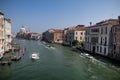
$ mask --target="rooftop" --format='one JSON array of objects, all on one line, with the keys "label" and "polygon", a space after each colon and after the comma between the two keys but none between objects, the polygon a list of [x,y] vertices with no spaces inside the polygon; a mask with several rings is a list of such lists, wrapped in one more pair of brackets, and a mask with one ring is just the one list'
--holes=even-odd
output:
[{"label": "rooftop", "polygon": [[0,14],[3,15],[5,14],[0,10]]},{"label": "rooftop", "polygon": [[96,27],[106,25],[110,25],[108,24],[114,25],[118,24],[118,19],[110,19],[102,21],[101,21],[93,25],[86,27],[87,28]]}]

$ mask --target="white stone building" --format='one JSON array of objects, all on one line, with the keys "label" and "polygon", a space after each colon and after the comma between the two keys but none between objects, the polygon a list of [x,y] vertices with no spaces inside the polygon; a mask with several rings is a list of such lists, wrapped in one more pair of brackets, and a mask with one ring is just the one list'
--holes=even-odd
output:
[{"label": "white stone building", "polygon": [[12,37],[11,30],[11,24],[10,19],[8,19],[4,18],[4,15],[1,11],[0,14],[0,60],[2,58],[4,53],[6,52],[4,51],[8,51],[11,47],[11,43],[12,39],[11,35]]},{"label": "white stone building", "polygon": [[109,53],[109,48],[110,44],[109,43],[111,39],[110,40],[111,27],[116,24],[118,24],[118,20],[116,19],[111,19],[103,21],[102,21],[98,23],[97,23],[94,25],[87,27],[86,30],[85,45],[85,50],[91,52],[91,53],[95,53],[107,56]]},{"label": "white stone building", "polygon": [[26,33],[27,32],[25,28],[24,27],[23,25],[22,28],[21,27],[19,32],[22,33]]},{"label": "white stone building", "polygon": [[0,60],[3,56],[4,50],[4,15],[1,11],[0,13]]},{"label": "white stone building", "polygon": [[72,42],[75,40],[79,41],[80,42],[84,42],[85,40],[85,29],[84,25],[79,25],[77,26],[72,29],[67,31],[66,38],[67,38],[66,42],[68,42],[68,44],[72,46]]},{"label": "white stone building", "polygon": [[12,35],[11,30],[11,20],[6,18],[4,20],[5,26],[4,24],[5,30],[5,50],[6,52],[10,50],[11,48]]}]

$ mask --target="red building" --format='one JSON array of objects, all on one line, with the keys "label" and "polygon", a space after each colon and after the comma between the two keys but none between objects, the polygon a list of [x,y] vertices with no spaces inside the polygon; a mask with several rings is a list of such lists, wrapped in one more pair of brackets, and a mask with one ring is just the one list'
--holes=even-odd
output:
[{"label": "red building", "polygon": [[43,39],[48,42],[53,43],[62,43],[62,34],[63,30],[57,29],[51,29],[47,30],[47,31],[43,33]]}]

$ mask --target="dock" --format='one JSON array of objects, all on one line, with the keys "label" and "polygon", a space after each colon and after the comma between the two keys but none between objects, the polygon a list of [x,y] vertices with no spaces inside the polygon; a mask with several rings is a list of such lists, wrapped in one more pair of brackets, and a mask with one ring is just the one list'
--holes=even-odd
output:
[{"label": "dock", "polygon": [[26,49],[25,45],[22,49],[20,46],[20,44],[13,44],[13,46],[10,50],[5,52],[3,56],[3,57],[0,58],[0,65],[4,65],[2,66],[7,65],[11,65],[12,63],[12,61],[17,61],[21,60],[21,59],[24,54],[26,50]]},{"label": "dock", "polygon": [[19,61],[21,58],[21,56],[17,57],[18,56],[12,56],[11,59],[13,61]]}]

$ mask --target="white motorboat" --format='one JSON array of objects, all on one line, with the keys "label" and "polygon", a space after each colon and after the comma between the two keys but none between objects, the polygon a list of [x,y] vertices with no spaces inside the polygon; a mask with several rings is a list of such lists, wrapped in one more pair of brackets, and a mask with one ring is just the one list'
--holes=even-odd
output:
[{"label": "white motorboat", "polygon": [[37,53],[33,53],[32,55],[32,59],[39,59],[39,58]]},{"label": "white motorboat", "polygon": [[92,58],[94,57],[89,54],[85,53],[81,53],[81,55],[89,59],[94,59]]}]

